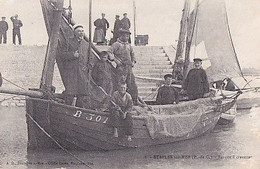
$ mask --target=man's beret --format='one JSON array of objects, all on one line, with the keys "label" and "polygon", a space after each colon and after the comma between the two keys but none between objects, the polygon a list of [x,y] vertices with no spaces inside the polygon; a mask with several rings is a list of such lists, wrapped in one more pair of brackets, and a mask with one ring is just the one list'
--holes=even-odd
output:
[{"label": "man's beret", "polygon": [[166,74],[165,76],[164,74],[164,79],[167,79],[168,77],[173,78],[173,75],[171,74]]},{"label": "man's beret", "polygon": [[193,60],[194,62],[197,61],[202,61],[202,59],[198,58],[194,58]]},{"label": "man's beret", "polygon": [[83,28],[83,26],[79,24],[77,24],[73,26],[74,31],[78,28]]},{"label": "man's beret", "polygon": [[119,29],[119,33],[121,34],[125,33],[130,34],[132,33],[128,30],[124,29]]}]

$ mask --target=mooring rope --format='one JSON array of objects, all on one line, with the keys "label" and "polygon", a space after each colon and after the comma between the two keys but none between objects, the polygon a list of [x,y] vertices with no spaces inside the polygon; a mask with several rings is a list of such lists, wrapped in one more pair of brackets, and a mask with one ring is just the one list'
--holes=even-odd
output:
[{"label": "mooring rope", "polygon": [[26,89],[20,86],[9,80],[3,77],[2,76],[3,79],[17,87],[22,89],[25,90],[26,90]]},{"label": "mooring rope", "polygon": [[30,114],[26,113],[26,114],[43,133],[47,136],[56,144],[64,151],[80,162],[87,167],[93,169],[88,165],[84,162],[84,161],[80,159],[76,156],[70,152],[59,143],[46,131],[32,118]]}]

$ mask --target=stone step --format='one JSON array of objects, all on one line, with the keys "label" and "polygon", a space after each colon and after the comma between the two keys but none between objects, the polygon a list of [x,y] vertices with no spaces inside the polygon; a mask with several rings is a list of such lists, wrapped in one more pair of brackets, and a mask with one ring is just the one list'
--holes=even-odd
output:
[{"label": "stone step", "polygon": [[136,64],[134,68],[133,67],[133,71],[135,69],[172,69],[172,65],[168,64],[170,65],[166,64],[168,65],[144,65]]},{"label": "stone step", "polygon": [[169,61],[164,61],[158,60],[160,61],[139,61],[135,64],[138,65],[169,65],[172,63]]},{"label": "stone step", "polygon": [[144,77],[158,78],[163,78],[166,73],[150,73],[148,74],[136,74],[136,75]]},{"label": "stone step", "polygon": [[135,69],[132,71],[136,74],[142,74],[157,73],[172,73],[172,69]]},{"label": "stone step", "polygon": [[136,58],[137,62],[137,63],[141,61],[150,61],[154,62],[155,60],[155,62],[160,61],[169,61],[169,58],[165,56],[163,57],[156,57],[152,56],[154,57],[144,57]]},{"label": "stone step", "polygon": [[141,57],[163,57],[167,56],[166,53],[160,52],[161,53],[157,52],[159,53],[135,53],[135,57],[138,57],[136,58]]}]

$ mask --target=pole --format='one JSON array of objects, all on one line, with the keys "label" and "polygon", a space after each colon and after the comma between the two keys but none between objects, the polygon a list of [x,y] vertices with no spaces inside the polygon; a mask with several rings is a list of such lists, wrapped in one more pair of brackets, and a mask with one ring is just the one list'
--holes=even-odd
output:
[{"label": "pole", "polygon": [[185,45],[185,40],[187,33],[188,21],[190,9],[190,0],[185,0],[184,7],[182,13],[182,18],[180,24],[180,28],[179,37],[178,41],[176,54],[173,68],[173,72],[172,73],[175,79],[177,79],[179,75],[182,75],[184,63],[183,62],[183,56]]},{"label": "pole", "polygon": [[135,0],[133,0],[134,16],[134,42],[136,45],[136,35],[137,37],[136,32],[136,9]]},{"label": "pole", "polygon": [[92,36],[92,23],[91,25],[92,21],[92,0],[89,0],[89,44],[88,55],[90,58],[91,50]]},{"label": "pole", "polygon": [[[53,78],[53,74],[56,56],[56,52],[58,43],[60,27],[61,20],[62,16],[62,12],[64,0],[57,0],[55,5],[56,9],[52,11],[51,10],[52,18],[53,23],[46,19],[45,22],[50,23],[49,41],[48,44],[45,59],[44,66],[41,79],[41,83],[40,88],[46,90],[51,90],[52,82]],[[44,8],[46,6],[46,2],[43,0],[41,0],[41,3]],[[43,12],[45,16],[49,15],[45,12]]]}]

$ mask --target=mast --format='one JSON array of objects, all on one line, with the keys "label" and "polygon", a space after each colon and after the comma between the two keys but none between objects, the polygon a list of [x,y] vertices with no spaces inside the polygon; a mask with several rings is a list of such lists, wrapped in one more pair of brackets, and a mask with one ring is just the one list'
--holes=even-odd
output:
[{"label": "mast", "polygon": [[[46,90],[50,91],[52,84],[53,77],[54,67],[56,56],[56,51],[58,43],[60,28],[60,26],[62,15],[64,0],[56,0],[55,4],[56,8],[56,9],[53,10],[53,13],[52,22],[45,20],[45,22],[47,22],[51,23],[50,26],[49,38],[46,55],[45,58],[44,66],[42,74],[40,88]],[[41,0],[41,4],[44,5],[46,1],[42,0]]]},{"label": "mast", "polygon": [[136,35],[137,37],[136,32],[136,7],[135,0],[133,0],[133,4],[134,14],[134,44],[136,41]]},{"label": "mast", "polygon": [[178,76],[182,74],[183,66],[183,56],[185,43],[185,39],[187,30],[188,19],[190,10],[190,0],[185,0],[184,7],[182,15],[182,17],[180,25],[180,30],[178,42],[177,47],[176,55],[173,68],[173,76],[176,80]]},{"label": "mast", "polygon": [[[188,71],[188,67],[190,62],[190,50],[192,42],[194,31],[198,31],[196,30],[197,24],[196,25],[197,21],[197,15],[199,3],[199,0],[196,0],[195,8],[194,9],[192,13],[190,14],[187,34],[186,38],[186,42],[185,57],[183,69],[183,77],[186,77]],[[197,35],[195,35],[195,43],[196,41]],[[195,49],[196,47],[196,42],[195,44]]]}]

